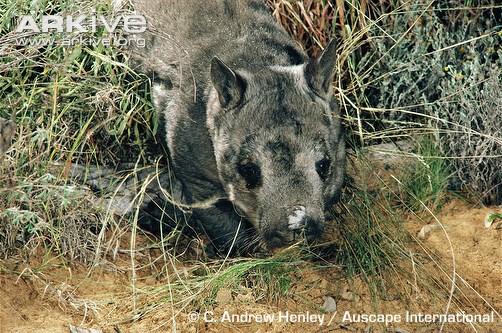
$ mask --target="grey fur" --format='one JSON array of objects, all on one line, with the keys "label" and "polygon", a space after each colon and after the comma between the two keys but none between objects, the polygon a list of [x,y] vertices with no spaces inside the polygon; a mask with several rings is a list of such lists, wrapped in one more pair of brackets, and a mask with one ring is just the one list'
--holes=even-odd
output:
[{"label": "grey fur", "polygon": [[132,61],[142,71],[153,77],[153,97],[157,110],[165,117],[167,143],[175,175],[183,185],[183,193],[188,205],[214,200],[214,205],[206,209],[193,209],[193,216],[219,245],[228,246],[239,229],[237,239],[239,246],[246,245],[254,227],[267,247],[274,248],[290,244],[298,239],[299,229],[312,239],[319,237],[325,222],[325,212],[338,198],[343,182],[345,166],[345,151],[341,125],[331,86],[335,62],[335,47],[332,42],[318,60],[310,60],[298,46],[274,20],[263,2],[254,0],[219,0],[205,1],[135,0],[136,11],[147,16],[150,28],[145,35],[148,41],[147,48],[132,50]]}]

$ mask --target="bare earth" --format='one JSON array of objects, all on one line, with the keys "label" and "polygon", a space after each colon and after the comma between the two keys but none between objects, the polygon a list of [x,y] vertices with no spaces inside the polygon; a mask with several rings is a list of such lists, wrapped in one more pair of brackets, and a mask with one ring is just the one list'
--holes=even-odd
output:
[{"label": "bare earth", "polygon": [[[432,323],[409,323],[404,320],[406,311],[436,314],[444,313],[447,298],[436,299],[431,291],[408,282],[396,283],[395,288],[389,288],[385,299],[372,299],[370,292],[359,277],[349,281],[344,278],[339,269],[333,268],[297,271],[294,275],[288,295],[274,299],[257,299],[251,289],[244,287],[236,291],[221,291],[216,298],[217,303],[198,310],[199,318],[194,318],[190,308],[166,310],[165,306],[143,320],[132,321],[133,295],[140,292],[142,288],[165,285],[165,281],[158,281],[146,270],[137,272],[135,290],[132,289],[131,275],[127,270],[128,260],[126,256],[115,264],[120,268],[111,273],[96,269],[90,276],[84,268],[62,266],[57,259],[38,259],[46,265],[40,272],[25,271],[18,279],[21,268],[6,263],[0,275],[0,332],[69,332],[70,325],[88,329],[93,328],[106,332],[175,332],[210,332],[438,332],[441,325]],[[438,216],[446,231],[452,246],[441,228],[433,230],[423,242],[439,261],[445,262],[445,272],[431,266],[432,275],[446,282],[442,288],[447,296],[451,285],[448,280],[452,275],[452,249],[455,257],[456,283],[459,287],[453,295],[450,313],[455,313],[460,309],[473,314],[491,314],[493,322],[481,324],[448,324],[443,327],[443,332],[502,332],[502,229],[486,229],[482,223],[488,211],[497,211],[497,208],[473,208],[460,201],[453,201],[446,206]],[[246,322],[203,322],[204,310],[208,311],[206,318],[210,320],[225,320],[224,314],[272,314],[283,317],[270,323],[258,323],[256,319],[251,319]],[[386,325],[377,323],[358,323],[342,319],[347,315],[372,314],[401,315],[401,321]],[[317,315],[323,315],[322,307],[327,297],[332,297],[336,302],[336,312],[325,313],[322,326]],[[415,219],[406,222],[407,227],[415,236],[425,223]],[[308,314],[313,316],[299,323],[296,314]],[[171,314],[183,310],[178,315],[174,325]],[[404,267],[413,270],[413,263],[404,263]]]}]

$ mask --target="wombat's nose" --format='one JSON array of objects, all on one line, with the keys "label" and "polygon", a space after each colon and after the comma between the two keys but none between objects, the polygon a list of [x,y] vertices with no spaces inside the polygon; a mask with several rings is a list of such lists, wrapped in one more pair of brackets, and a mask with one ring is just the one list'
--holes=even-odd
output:
[{"label": "wombat's nose", "polygon": [[302,229],[305,225],[305,220],[306,222],[305,215],[305,207],[303,206],[295,206],[291,208],[290,213],[288,217],[288,228],[291,230],[298,230]]}]

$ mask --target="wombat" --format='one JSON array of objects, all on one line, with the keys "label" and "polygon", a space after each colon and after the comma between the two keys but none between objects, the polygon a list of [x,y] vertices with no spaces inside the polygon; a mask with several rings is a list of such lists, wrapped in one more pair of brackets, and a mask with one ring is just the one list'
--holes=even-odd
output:
[{"label": "wombat", "polygon": [[345,167],[345,150],[341,122],[332,89],[335,60],[335,44],[331,41],[317,59],[310,59],[280,25],[275,22],[264,2],[255,0],[134,0],[133,4],[137,12],[146,16],[148,28],[144,35],[147,41],[146,48],[131,49],[132,64],[138,70],[151,76],[153,101],[165,124],[165,137],[174,174],[181,184],[185,202],[194,207],[192,216],[220,249],[243,248],[252,244],[259,244],[275,250],[303,239],[315,240],[322,234],[326,220],[326,212],[339,198],[343,183]]}]

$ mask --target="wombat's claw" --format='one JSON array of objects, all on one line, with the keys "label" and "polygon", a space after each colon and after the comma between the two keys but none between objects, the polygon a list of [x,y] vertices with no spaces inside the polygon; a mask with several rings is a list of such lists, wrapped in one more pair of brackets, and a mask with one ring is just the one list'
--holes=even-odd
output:
[{"label": "wombat's claw", "polygon": [[7,120],[0,118],[0,154],[1,154],[5,153],[10,146],[11,144],[16,131],[16,125],[13,121]]}]

